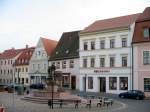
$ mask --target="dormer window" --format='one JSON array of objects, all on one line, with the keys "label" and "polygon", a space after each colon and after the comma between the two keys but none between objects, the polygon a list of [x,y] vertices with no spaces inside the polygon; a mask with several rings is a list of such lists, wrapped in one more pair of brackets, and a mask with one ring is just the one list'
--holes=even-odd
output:
[{"label": "dormer window", "polygon": [[150,28],[144,28],[143,32],[144,38],[146,38],[150,37]]}]

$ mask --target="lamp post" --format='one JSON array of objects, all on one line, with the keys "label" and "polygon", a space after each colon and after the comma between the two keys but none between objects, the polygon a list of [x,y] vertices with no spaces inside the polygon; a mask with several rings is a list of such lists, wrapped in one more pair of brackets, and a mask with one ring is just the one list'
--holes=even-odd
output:
[{"label": "lamp post", "polygon": [[49,84],[51,81],[52,93],[51,101],[53,101],[51,103],[53,104],[51,105],[53,110],[53,106],[54,92],[54,88],[55,74],[55,70],[56,68],[54,64],[53,64],[49,67],[48,68],[48,79],[49,83],[48,81]]}]

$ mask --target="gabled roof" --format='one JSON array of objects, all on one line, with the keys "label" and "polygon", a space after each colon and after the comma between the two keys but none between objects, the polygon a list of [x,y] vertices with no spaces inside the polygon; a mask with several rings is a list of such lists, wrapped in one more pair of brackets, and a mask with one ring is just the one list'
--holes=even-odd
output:
[{"label": "gabled roof", "polygon": [[150,7],[147,7],[143,12],[142,14],[141,12],[141,14],[136,21],[135,26],[133,37],[132,43],[135,44],[133,43],[137,43],[150,42],[150,37],[146,38],[144,38],[143,31],[144,28],[149,28],[150,30]]},{"label": "gabled roof", "polygon": [[0,56],[0,59],[10,59],[14,58],[20,53],[22,53],[20,52],[24,49],[16,49],[12,48],[12,49],[5,50]]},{"label": "gabled roof", "polygon": [[80,32],[83,33],[88,33],[100,31],[113,29],[116,28],[129,27],[131,24],[135,22],[135,21],[139,15],[140,14],[131,14],[133,15],[129,15],[117,17],[108,19],[100,20],[96,21],[87,27],[82,31]]},{"label": "gabled roof", "polygon": [[54,40],[49,39],[41,37],[42,42],[48,56],[49,55],[50,56],[52,52],[55,48],[58,42]]},{"label": "gabled roof", "polygon": [[21,53],[17,59],[15,63],[15,66],[24,65],[28,65],[32,55],[35,49],[35,47],[31,47],[29,48],[25,48]]},{"label": "gabled roof", "polygon": [[67,59],[78,58],[79,56],[79,31],[73,31],[71,32],[67,32],[63,33],[60,40],[59,41],[59,42],[56,47],[53,53],[51,54],[50,58],[51,62],[53,60],[60,60]]}]

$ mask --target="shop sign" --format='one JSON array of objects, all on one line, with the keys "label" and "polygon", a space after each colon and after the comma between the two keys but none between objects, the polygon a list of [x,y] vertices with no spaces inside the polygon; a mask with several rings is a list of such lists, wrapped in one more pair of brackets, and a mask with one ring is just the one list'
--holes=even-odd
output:
[{"label": "shop sign", "polygon": [[106,73],[111,71],[108,69],[97,69],[93,71],[95,72],[93,73]]}]

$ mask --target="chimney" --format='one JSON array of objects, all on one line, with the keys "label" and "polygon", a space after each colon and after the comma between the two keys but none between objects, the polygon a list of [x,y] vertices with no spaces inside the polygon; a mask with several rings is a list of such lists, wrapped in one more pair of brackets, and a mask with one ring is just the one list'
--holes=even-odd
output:
[{"label": "chimney", "polygon": [[30,46],[26,45],[26,49]]}]

